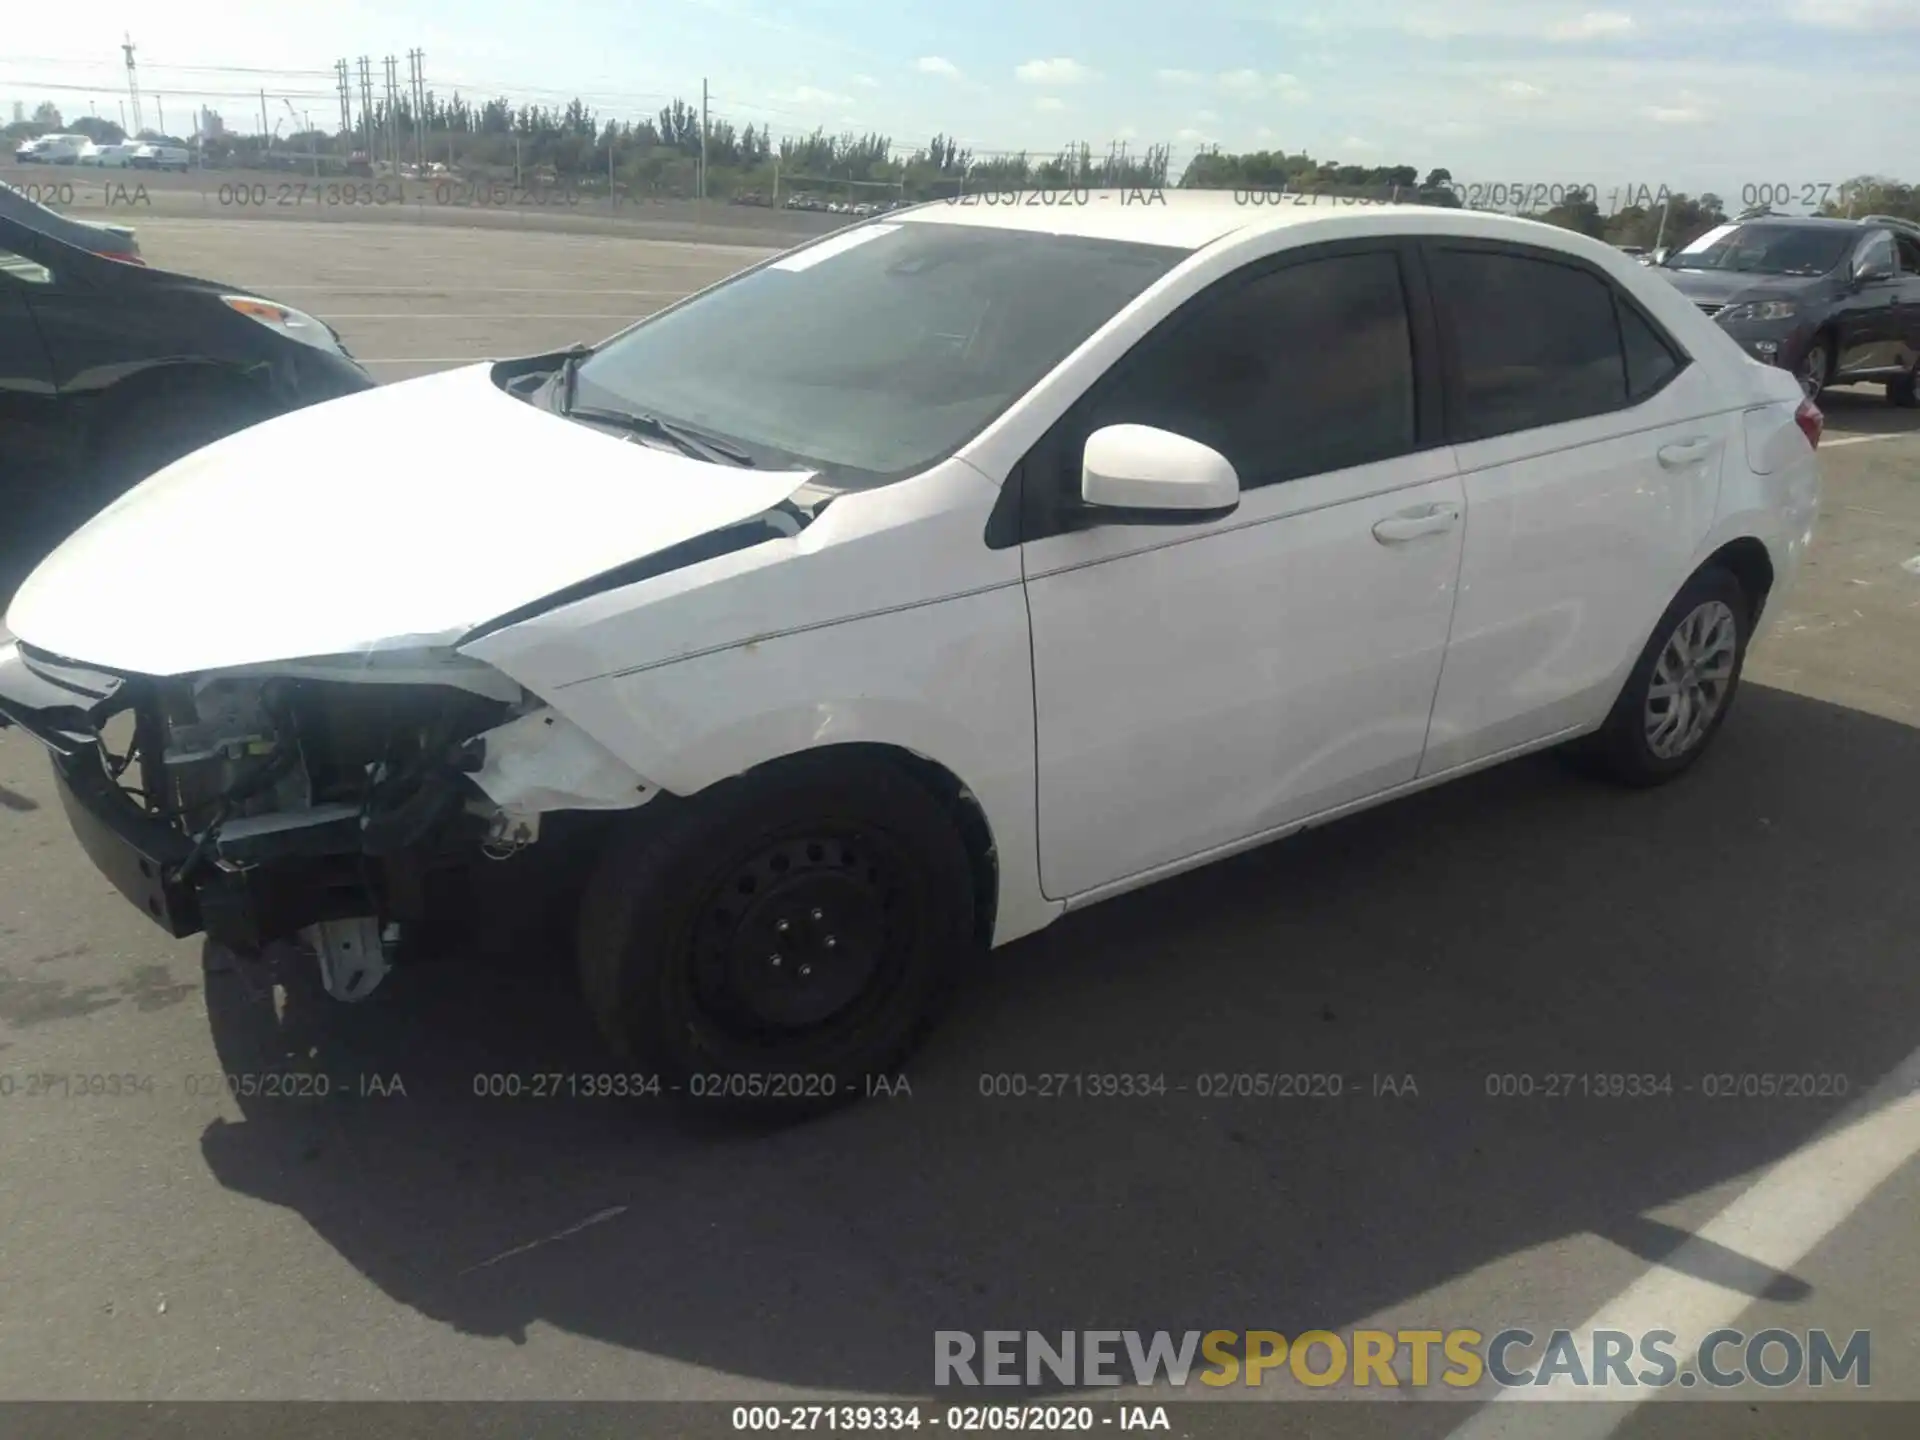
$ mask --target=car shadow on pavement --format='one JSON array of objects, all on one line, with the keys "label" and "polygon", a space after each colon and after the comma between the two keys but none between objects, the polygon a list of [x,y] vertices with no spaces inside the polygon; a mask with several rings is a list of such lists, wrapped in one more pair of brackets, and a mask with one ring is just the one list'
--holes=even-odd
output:
[{"label": "car shadow on pavement", "polygon": [[[762,1383],[898,1394],[929,1390],[934,1330],[1341,1328],[1528,1248],[1588,1234],[1607,1238],[1629,1276],[1686,1240],[1686,1228],[1649,1213],[1764,1166],[1807,1139],[1844,1099],[1707,1098],[1701,1077],[1727,1072],[1839,1074],[1855,1100],[1911,1051],[1920,1032],[1920,892],[1909,876],[1920,819],[1920,730],[1753,685],[1711,755],[1681,785],[1629,794],[1575,778],[1547,756],[1522,761],[1100,906],[990,956],[895,1094],[770,1134],[718,1131],[659,1101],[484,1097],[490,1077],[616,1070],[590,1034],[558,946],[400,973],[370,1005],[276,1015],[234,969],[209,974],[209,1008],[228,1071],[296,1064],[330,1075],[333,1099],[241,1100],[245,1119],[207,1130],[203,1154],[223,1186],[291,1209],[392,1298],[461,1332],[521,1339],[537,1323]],[[1674,1093],[1650,1098],[1491,1098],[1488,1077],[1564,1073],[1670,1075]],[[1220,1099],[1203,1075],[1340,1076],[1340,1097]],[[1163,1096],[1036,1098],[1046,1075],[1164,1075]],[[1769,1298],[1807,1297],[1806,1282],[1727,1252],[1714,1278]],[[1579,1324],[1575,1315],[1425,1315],[1428,1325]],[[1026,1099],[985,1096],[1013,1075],[1026,1076]],[[361,1094],[367,1075],[406,1094]]]},{"label": "car shadow on pavement", "polygon": [[1823,391],[1818,403],[1825,415],[1828,432],[1833,435],[1856,434],[1920,434],[1920,409],[1899,407],[1889,402],[1882,385],[1866,384]]}]

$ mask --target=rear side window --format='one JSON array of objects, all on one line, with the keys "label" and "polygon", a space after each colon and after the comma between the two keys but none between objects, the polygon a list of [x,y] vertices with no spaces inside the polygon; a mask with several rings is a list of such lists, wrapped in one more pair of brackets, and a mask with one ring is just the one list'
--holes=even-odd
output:
[{"label": "rear side window", "polygon": [[[1414,366],[1407,308],[1398,258],[1389,251],[1340,255],[1291,264],[1248,281],[1224,283],[1123,362],[1114,387],[1089,406],[1081,436],[1110,423],[1155,425],[1205,443],[1227,456],[1248,488],[1386,459],[1409,452],[1415,444]],[[1078,446],[1064,459],[1078,467]]]},{"label": "rear side window", "polygon": [[1680,368],[1682,362],[1665,341],[1634,307],[1616,295],[1615,302],[1625,359],[1629,400],[1636,403],[1659,390]]},{"label": "rear side window", "polygon": [[1458,385],[1449,426],[1457,440],[1474,440],[1581,419],[1623,407],[1628,401],[1627,367],[1611,288],[1597,276],[1575,266],[1498,252],[1437,249],[1429,256],[1436,304],[1452,342]]}]

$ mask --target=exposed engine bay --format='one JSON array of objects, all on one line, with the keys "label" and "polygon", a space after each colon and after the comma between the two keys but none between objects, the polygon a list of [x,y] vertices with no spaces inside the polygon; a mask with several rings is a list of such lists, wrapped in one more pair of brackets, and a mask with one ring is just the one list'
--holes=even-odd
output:
[{"label": "exposed engine bay", "polygon": [[156,856],[159,904],[150,896],[145,907],[178,935],[200,930],[242,952],[289,938],[316,957],[327,993],[346,1001],[364,999],[386,975],[407,927],[425,919],[437,882],[484,862],[510,859],[538,842],[555,813],[631,809],[658,792],[564,717],[484,666],[442,653],[341,666],[322,661],[274,666],[269,673],[230,672],[180,679],[131,678],[91,713],[105,777],[146,822],[172,833],[171,855]]}]

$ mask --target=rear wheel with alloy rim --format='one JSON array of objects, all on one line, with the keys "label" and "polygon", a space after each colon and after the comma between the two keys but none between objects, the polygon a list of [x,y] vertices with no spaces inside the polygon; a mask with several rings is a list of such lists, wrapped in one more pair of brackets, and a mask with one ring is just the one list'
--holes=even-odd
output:
[{"label": "rear wheel with alloy rim", "polygon": [[1754,613],[1752,600],[1734,574],[1712,566],[1696,575],[1668,607],[1644,648],[1602,729],[1575,746],[1572,754],[1612,778],[1634,786],[1655,786],[1680,775],[1701,757],[1724,722],[1737,692]]},{"label": "rear wheel with alloy rim", "polygon": [[723,1109],[802,1111],[854,1098],[907,1054],[932,1016],[974,934],[972,870],[959,834],[937,797],[884,757],[799,756],[721,784],[658,815],[639,813],[603,854],[583,901],[579,960],[584,991],[604,1036],[627,1058],[691,1100]]},{"label": "rear wheel with alloy rim", "polygon": [[1829,381],[1831,370],[1831,355],[1824,336],[1814,339],[1794,372],[1806,399],[1817,400]]}]

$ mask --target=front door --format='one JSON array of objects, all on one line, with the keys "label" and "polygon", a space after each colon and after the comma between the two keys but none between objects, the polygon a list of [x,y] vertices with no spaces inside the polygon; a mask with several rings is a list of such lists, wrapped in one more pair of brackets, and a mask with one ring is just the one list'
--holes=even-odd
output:
[{"label": "front door", "polygon": [[[1021,483],[1043,493],[1029,499],[1024,561],[1033,639],[1042,889],[1060,899],[1118,884],[1411,780],[1418,768],[1451,615],[1465,515],[1453,461],[1422,422],[1401,254],[1377,246],[1314,251],[1253,267],[1212,286],[1137,345],[1027,457]],[[1236,466],[1242,502],[1230,517],[1187,525],[1055,523],[1078,495],[1082,446],[1095,428],[1125,422],[1159,426],[1215,447]]]}]

